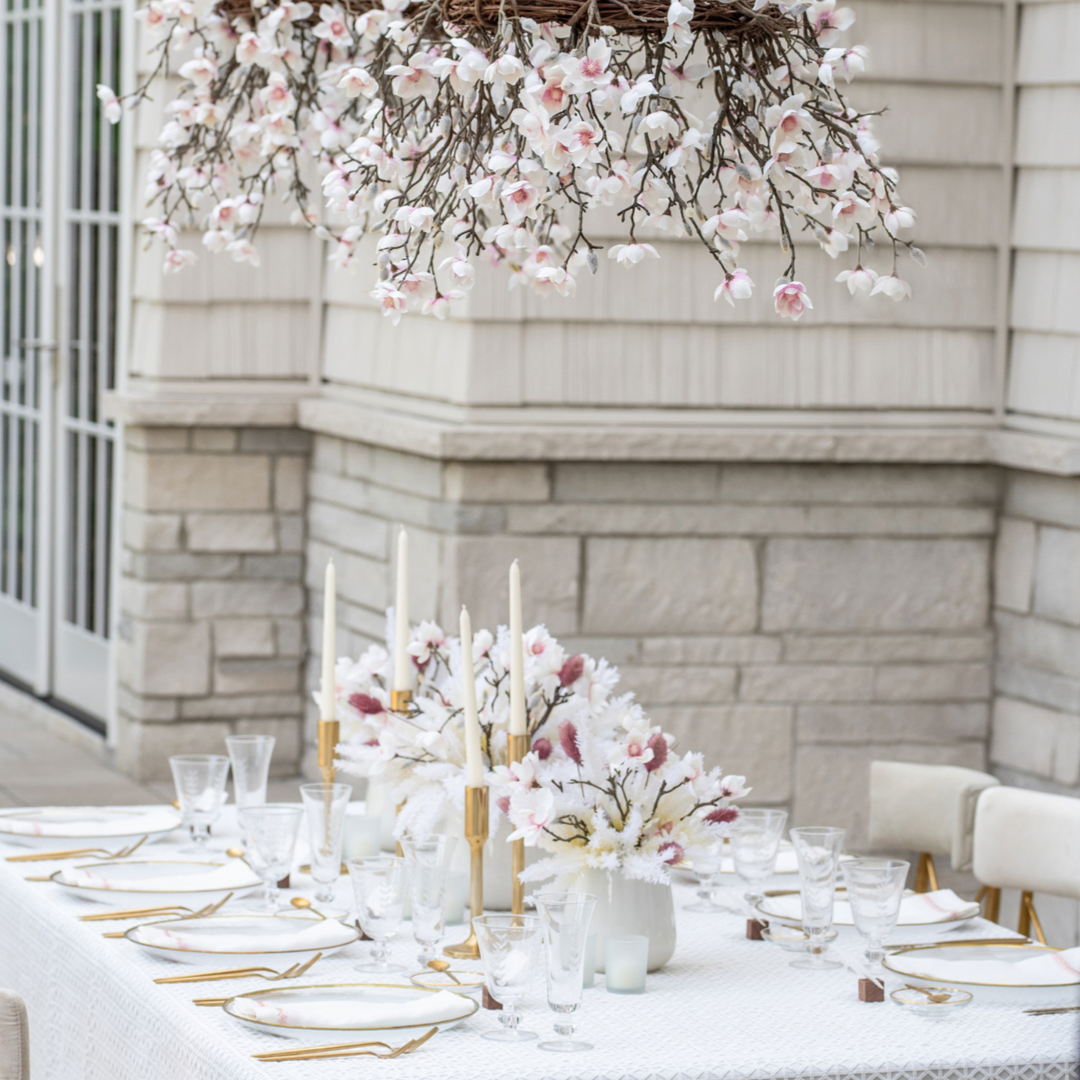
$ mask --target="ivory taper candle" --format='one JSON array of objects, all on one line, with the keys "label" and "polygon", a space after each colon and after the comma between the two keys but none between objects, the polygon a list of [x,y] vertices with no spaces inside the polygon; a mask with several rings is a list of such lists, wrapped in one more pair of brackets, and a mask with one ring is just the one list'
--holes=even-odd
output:
[{"label": "ivory taper candle", "polygon": [[466,759],[466,786],[471,787],[485,787],[484,780],[480,730],[476,700],[475,681],[475,672],[472,647],[473,637],[470,618],[467,610],[463,605],[460,617],[460,626],[464,727]]},{"label": "ivory taper candle", "polygon": [[320,716],[321,721],[332,721],[336,719],[336,692],[335,681],[336,649],[336,571],[331,559],[326,565],[324,584],[324,598]]},{"label": "ivory taper candle", "polygon": [[509,594],[510,612],[509,635],[510,661],[510,702],[509,735],[525,735],[527,731],[527,724],[523,664],[523,632],[520,571],[518,561],[514,560],[509,571]]},{"label": "ivory taper candle", "polygon": [[408,572],[408,540],[406,531],[402,526],[398,536],[395,610],[394,617],[395,631],[394,672],[392,689],[402,691],[410,689],[408,648],[409,628]]}]

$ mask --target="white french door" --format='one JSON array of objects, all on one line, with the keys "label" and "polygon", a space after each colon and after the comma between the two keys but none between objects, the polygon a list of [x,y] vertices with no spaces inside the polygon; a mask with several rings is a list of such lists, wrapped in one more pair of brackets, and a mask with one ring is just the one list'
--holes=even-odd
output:
[{"label": "white french door", "polygon": [[100,722],[107,719],[109,698],[115,430],[101,415],[101,395],[113,386],[116,368],[121,216],[120,129],[105,122],[95,92],[96,84],[120,85],[121,4],[115,0],[3,0],[0,39],[0,152],[3,156],[0,213],[5,258],[1,266],[0,340],[4,374],[0,408],[0,671]]}]

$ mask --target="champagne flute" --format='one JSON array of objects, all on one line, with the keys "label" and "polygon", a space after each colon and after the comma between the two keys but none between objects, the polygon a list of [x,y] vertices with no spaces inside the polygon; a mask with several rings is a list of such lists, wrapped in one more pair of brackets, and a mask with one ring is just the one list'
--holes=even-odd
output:
[{"label": "champagne flute", "polygon": [[818,971],[843,967],[840,962],[824,959],[828,944],[825,939],[832,926],[836,878],[845,830],[831,827],[801,827],[790,830],[800,872],[802,908],[802,925],[809,937],[808,956],[790,962],[793,967]]}]

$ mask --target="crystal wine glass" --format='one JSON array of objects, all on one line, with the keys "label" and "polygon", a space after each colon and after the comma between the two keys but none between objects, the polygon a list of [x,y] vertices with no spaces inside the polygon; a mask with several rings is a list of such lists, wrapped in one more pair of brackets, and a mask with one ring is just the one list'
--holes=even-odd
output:
[{"label": "crystal wine glass", "polygon": [[897,923],[905,884],[910,864],[904,860],[873,858],[860,858],[844,863],[843,874],[855,925],[860,934],[866,939],[865,957],[873,972],[880,968],[883,955],[883,943],[891,934]]},{"label": "crystal wine glass", "polygon": [[219,817],[225,798],[225,786],[230,764],[229,757],[218,755],[177,755],[169,758],[183,821],[188,827],[196,850],[203,851],[209,836],[209,827]]},{"label": "crystal wine glass", "polygon": [[727,911],[724,907],[713,902],[712,895],[716,885],[716,880],[721,871],[723,852],[723,841],[718,839],[694,853],[692,869],[698,881],[696,893],[698,899],[695,903],[685,906],[684,910],[703,913],[713,913]]},{"label": "crystal wine glass", "polygon": [[447,879],[447,873],[456,843],[456,836],[434,835],[424,840],[402,840],[401,845],[409,871],[411,895],[411,910],[413,934],[422,949],[417,960],[425,967],[437,957],[436,947],[443,934]]},{"label": "crystal wine glass", "polygon": [[781,838],[788,816],[785,810],[748,808],[740,810],[739,817],[731,826],[730,841],[735,872],[746,888],[745,899],[752,909],[764,899],[764,883],[774,872]]},{"label": "crystal wine glass", "polygon": [[276,913],[279,893],[278,882],[290,873],[302,810],[298,807],[280,804],[267,804],[260,806],[243,808],[238,811],[239,822],[250,844],[245,858],[263,883],[263,888],[261,909],[271,914]]},{"label": "crystal wine glass", "polygon": [[573,1013],[580,1007],[583,991],[583,970],[588,933],[597,897],[585,893],[551,891],[535,895],[535,902],[543,924],[548,963],[547,992],[549,1007],[558,1015],[554,1025],[558,1039],[538,1044],[541,1050],[556,1052],[573,1052],[593,1049],[592,1044],[574,1039]]},{"label": "crystal wine glass", "polygon": [[394,856],[381,856],[373,858],[349,860],[347,864],[355,896],[357,919],[363,932],[373,940],[371,962],[356,965],[355,970],[367,973],[393,973],[405,970],[404,966],[388,962],[389,941],[399,929],[404,916],[408,877],[405,860]]},{"label": "crystal wine glass", "polygon": [[791,962],[791,966],[811,970],[823,970],[843,967],[841,963],[825,959],[824,955],[829,945],[825,939],[832,926],[836,876],[845,830],[831,827],[802,827],[790,829],[790,833],[799,866],[802,909],[802,926],[809,936],[808,956]]},{"label": "crystal wine glass", "polygon": [[[310,783],[300,786],[307,823],[310,852],[311,876],[317,885],[316,900],[324,906],[334,903],[334,887],[341,871],[342,851],[346,813],[352,790],[350,785],[340,784]],[[341,913],[324,912],[335,917]]]},{"label": "crystal wine glass", "polygon": [[489,995],[505,1007],[499,1015],[502,1029],[482,1033],[484,1038],[496,1041],[525,1041],[537,1038],[537,1033],[519,1029],[520,1016],[518,1005],[527,995],[533,972],[537,965],[542,937],[541,919],[536,915],[489,915],[476,917],[471,921],[476,932]]}]

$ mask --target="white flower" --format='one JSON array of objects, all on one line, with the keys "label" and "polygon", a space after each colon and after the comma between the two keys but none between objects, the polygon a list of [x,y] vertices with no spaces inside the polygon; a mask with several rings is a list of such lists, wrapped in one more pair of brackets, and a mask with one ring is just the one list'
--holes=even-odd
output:
[{"label": "white flower", "polygon": [[647,257],[660,258],[659,254],[651,244],[636,243],[616,245],[608,250],[608,259],[616,259],[619,264],[628,268],[641,262]]},{"label": "white flower", "polygon": [[363,95],[369,98],[374,98],[377,94],[379,89],[378,82],[362,67],[353,66],[348,69],[344,76],[337,84],[340,89],[344,89],[348,97],[353,98]]},{"label": "white flower", "polygon": [[912,294],[911,286],[906,282],[895,276],[880,276],[868,295],[874,296],[879,294],[889,298],[898,303],[906,298],[910,298]]},{"label": "white flower", "polygon": [[859,293],[868,294],[878,280],[878,275],[872,269],[859,266],[852,270],[844,270],[836,276],[835,280],[840,283],[846,283],[849,293],[853,296]]},{"label": "white flower", "polygon": [[171,249],[166,255],[164,265],[165,272],[170,273],[175,273],[182,269],[184,266],[196,261],[197,257],[191,250]]},{"label": "white flower", "polygon": [[508,837],[509,841],[520,839],[531,840],[541,834],[551,822],[554,815],[554,796],[549,788],[535,788],[512,797],[508,816],[516,830]]},{"label": "white flower", "polygon": [[98,100],[102,102],[106,119],[114,125],[121,119],[122,109],[120,101],[112,88],[104,84],[96,84],[96,95]]},{"label": "white flower", "polygon": [[747,299],[751,297],[754,283],[745,270],[741,268],[735,268],[725,279],[714,293],[714,302],[723,297],[733,308],[735,299]]}]

